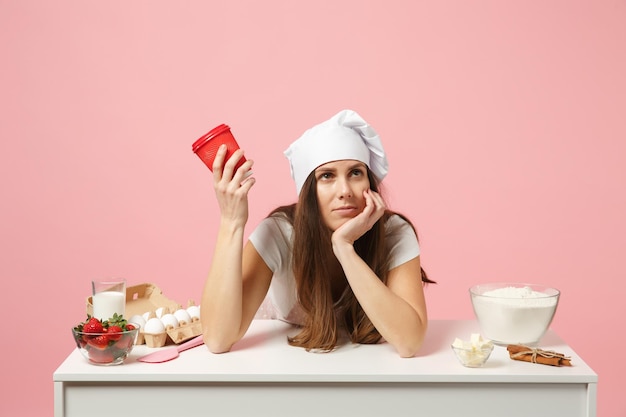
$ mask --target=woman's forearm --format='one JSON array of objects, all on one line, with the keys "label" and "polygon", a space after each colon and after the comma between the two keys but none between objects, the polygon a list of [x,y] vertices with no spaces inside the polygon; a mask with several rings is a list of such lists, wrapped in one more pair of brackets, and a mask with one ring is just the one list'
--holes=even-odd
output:
[{"label": "woman's forearm", "polygon": [[212,352],[219,353],[229,351],[232,345],[239,339],[242,316],[242,256],[244,227],[222,223],[219,230],[211,266],[203,291],[201,305],[201,319],[205,343]]},{"label": "woman's forearm", "polygon": [[[394,347],[402,357],[411,357],[415,355],[423,343],[427,325],[425,310],[421,313],[404,298],[393,291],[381,281],[366,263],[358,256],[352,245],[346,245],[339,248],[335,247],[335,252],[343,268],[350,286],[360,304],[368,317],[384,339]],[[418,285],[421,285],[421,279]]]}]

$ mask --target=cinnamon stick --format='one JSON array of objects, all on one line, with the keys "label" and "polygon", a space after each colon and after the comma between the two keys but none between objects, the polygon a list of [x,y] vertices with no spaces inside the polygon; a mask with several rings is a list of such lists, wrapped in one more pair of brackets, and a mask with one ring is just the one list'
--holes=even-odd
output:
[{"label": "cinnamon stick", "polygon": [[554,366],[571,366],[571,362],[570,358],[561,353],[520,345],[508,345],[507,350],[511,359],[516,360]]}]

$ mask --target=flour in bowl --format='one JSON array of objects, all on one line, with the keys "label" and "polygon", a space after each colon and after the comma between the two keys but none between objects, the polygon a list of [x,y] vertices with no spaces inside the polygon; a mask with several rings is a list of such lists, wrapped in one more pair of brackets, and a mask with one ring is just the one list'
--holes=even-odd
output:
[{"label": "flour in bowl", "polygon": [[494,297],[492,301],[515,306],[537,306],[541,305],[546,306],[554,306],[556,303],[556,298],[545,293],[533,290],[531,287],[526,286],[524,287],[506,287],[485,291],[482,295],[486,297]]},{"label": "flour in bowl", "polygon": [[475,294],[472,298],[474,310],[484,334],[488,338],[499,344],[536,344],[548,328],[553,318],[557,306],[558,294],[554,295],[534,290],[530,287],[514,287],[510,286],[488,290],[479,295]]}]

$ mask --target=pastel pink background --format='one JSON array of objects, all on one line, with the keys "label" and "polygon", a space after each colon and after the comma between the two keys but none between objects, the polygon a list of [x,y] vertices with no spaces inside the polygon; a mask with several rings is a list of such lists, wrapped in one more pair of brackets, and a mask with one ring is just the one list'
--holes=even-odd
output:
[{"label": "pastel pink background", "polygon": [[307,128],[344,108],[354,108],[373,124],[383,138],[392,168],[386,182],[389,205],[411,217],[420,231],[423,265],[438,283],[426,290],[431,319],[473,318],[467,287],[480,282],[504,280],[542,283],[559,288],[563,295],[552,327],[599,375],[598,416],[626,416],[623,394],[624,358],[617,346],[624,343],[624,251],[626,247],[626,171],[623,164],[626,153],[626,2],[622,0],[462,1],[206,1],[0,1],[0,116],[1,238],[4,328],[1,346],[2,374],[11,387],[2,390],[0,416],[52,416],[52,374],[74,347],[69,328],[84,317],[91,278],[124,276],[130,284],[156,282],[167,296],[182,303],[199,298],[211,256],[218,213],[209,171],[191,151],[191,142],[219,123],[229,123],[248,157],[254,159],[257,182],[250,195],[250,229],[274,206],[294,201],[295,191],[282,151]]}]

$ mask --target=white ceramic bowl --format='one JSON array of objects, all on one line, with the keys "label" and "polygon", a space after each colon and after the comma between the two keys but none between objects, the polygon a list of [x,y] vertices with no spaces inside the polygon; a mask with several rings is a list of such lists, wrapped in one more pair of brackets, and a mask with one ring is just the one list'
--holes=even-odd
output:
[{"label": "white ceramic bowl", "polygon": [[472,305],[483,336],[499,345],[519,344],[531,346],[536,346],[550,326],[556,311],[560,294],[559,290],[546,286],[534,284],[501,282],[475,285],[469,289]]}]

